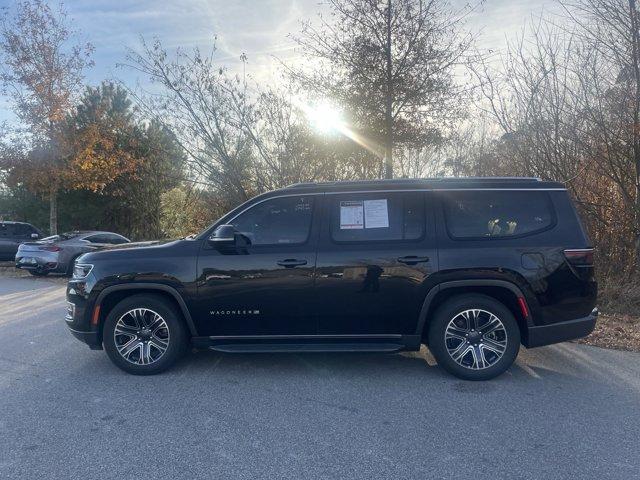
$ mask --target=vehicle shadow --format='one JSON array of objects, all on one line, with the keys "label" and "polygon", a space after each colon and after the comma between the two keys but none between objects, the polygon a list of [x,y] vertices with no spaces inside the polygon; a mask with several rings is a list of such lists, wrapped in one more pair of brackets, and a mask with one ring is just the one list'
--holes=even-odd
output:
[{"label": "vehicle shadow", "polygon": [[484,382],[465,381],[454,377],[438,366],[428,350],[424,346],[420,352],[405,352],[392,354],[372,353],[225,353],[208,350],[191,351],[170,371],[180,375],[188,374],[197,376],[214,374],[218,377],[231,376],[238,382],[245,375],[250,378],[257,374],[263,377],[270,377],[274,380],[281,378],[309,379],[320,378],[327,379],[374,382],[378,380],[385,383],[401,384],[429,380],[441,382],[461,382],[478,387],[467,387],[477,391],[485,391],[491,389],[492,384],[512,381],[525,382],[538,381],[548,373],[529,365],[523,360],[517,361],[510,370],[494,381]]}]

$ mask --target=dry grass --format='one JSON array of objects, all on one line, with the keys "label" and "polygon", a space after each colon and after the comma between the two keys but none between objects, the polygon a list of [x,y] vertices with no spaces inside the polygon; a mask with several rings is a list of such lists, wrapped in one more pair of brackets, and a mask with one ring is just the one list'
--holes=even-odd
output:
[{"label": "dry grass", "polygon": [[10,262],[0,261],[0,276],[5,277],[20,277],[31,276],[27,271],[20,270],[15,268],[14,262]]},{"label": "dry grass", "polygon": [[600,280],[598,306],[601,313],[593,333],[586,338],[578,340],[578,342],[601,347],[632,351],[640,351],[640,282],[635,278],[609,277]]},{"label": "dry grass", "polygon": [[613,314],[601,314],[597,322],[594,332],[585,338],[577,340],[577,342],[596,346],[606,348],[631,351],[640,351],[640,317],[627,315]]},{"label": "dry grass", "polygon": [[65,284],[68,280],[67,276],[62,275],[49,275],[45,277],[36,277],[30,274],[28,271],[15,268],[15,262],[10,262],[0,261],[0,277],[20,278],[43,279],[56,283],[60,283]]}]

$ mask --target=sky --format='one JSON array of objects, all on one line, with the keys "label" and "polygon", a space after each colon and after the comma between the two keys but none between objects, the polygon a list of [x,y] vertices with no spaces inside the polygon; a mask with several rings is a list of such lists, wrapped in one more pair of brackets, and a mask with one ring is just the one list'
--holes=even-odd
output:
[{"label": "sky", "polygon": [[[120,79],[131,85],[144,81],[133,69],[117,66],[125,62],[127,48],[140,49],[140,36],[150,40],[157,36],[167,48],[199,46],[206,49],[217,36],[217,58],[220,64],[233,68],[239,64],[239,58],[242,53],[247,54],[249,73],[259,81],[278,81],[278,59],[294,62],[297,54],[292,41],[286,35],[300,31],[300,21],[314,18],[318,12],[326,9],[321,0],[186,0],[173,1],[151,0],[66,0],[64,4],[73,25],[81,34],[81,38],[92,43],[95,47],[94,58],[95,66],[86,73],[87,83],[95,85],[106,79]],[[513,38],[532,15],[538,15],[542,10],[553,11],[559,7],[554,0],[485,0],[468,18],[467,26],[471,31],[480,32],[479,47],[497,50],[504,48],[507,39]],[[0,97],[0,121],[13,119],[7,99]],[[452,0],[452,6],[461,8],[468,3],[464,0]],[[0,7],[12,7],[14,0],[0,0]],[[58,5],[58,1],[54,0],[51,5]]]}]

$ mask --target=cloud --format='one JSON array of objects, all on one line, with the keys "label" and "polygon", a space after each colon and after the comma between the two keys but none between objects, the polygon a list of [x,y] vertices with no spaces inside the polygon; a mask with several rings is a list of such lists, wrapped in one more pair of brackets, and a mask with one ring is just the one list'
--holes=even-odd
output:
[{"label": "cloud", "polygon": [[[149,40],[157,36],[168,49],[200,47],[210,49],[217,35],[217,61],[228,66],[232,69],[240,65],[240,55],[245,52],[249,59],[249,69],[254,78],[265,80],[277,74],[277,61],[273,58],[292,59],[297,55],[294,43],[287,38],[287,34],[299,31],[301,21],[314,18],[319,9],[325,9],[317,0],[182,0],[178,2],[150,0],[66,0],[65,5],[75,28],[82,33],[82,38],[91,41],[95,47],[95,66],[87,75],[87,80],[94,85],[106,78],[119,77],[128,83],[145,82],[131,69],[115,69],[116,64],[125,60],[127,46],[135,49],[140,47],[140,35]],[[482,45],[491,48],[498,48],[504,44],[505,35],[510,37],[522,26],[531,13],[551,4],[551,0],[487,0],[480,9],[469,17],[468,27],[474,30],[483,29]],[[0,102],[0,121],[8,116],[6,103]],[[453,0],[453,7],[462,8],[469,0]],[[0,0],[0,6],[11,6],[12,0]]]}]

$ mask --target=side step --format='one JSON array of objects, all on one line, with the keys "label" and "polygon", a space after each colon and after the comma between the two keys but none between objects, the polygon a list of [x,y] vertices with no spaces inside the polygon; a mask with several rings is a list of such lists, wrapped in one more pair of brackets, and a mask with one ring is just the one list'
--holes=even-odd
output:
[{"label": "side step", "polygon": [[211,345],[208,348],[216,351],[230,353],[290,353],[313,352],[377,352],[388,353],[397,352],[406,349],[405,345],[393,343],[286,343],[230,343]]}]

